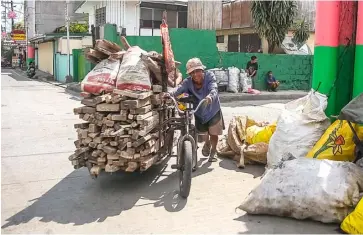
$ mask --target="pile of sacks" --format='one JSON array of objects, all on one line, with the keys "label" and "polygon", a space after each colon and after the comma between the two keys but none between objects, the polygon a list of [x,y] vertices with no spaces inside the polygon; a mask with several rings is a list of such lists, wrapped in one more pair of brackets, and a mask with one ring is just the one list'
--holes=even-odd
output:
[{"label": "pile of sacks", "polygon": [[[291,102],[286,105],[277,122],[276,129],[270,139],[267,154],[267,169],[262,179],[261,184],[251,191],[239,208],[251,214],[265,214],[291,217],[297,219],[310,219],[326,223],[341,223],[341,229],[348,233],[363,233],[363,169],[357,164],[352,163],[354,152],[353,134],[348,125],[345,121],[337,121],[330,125],[330,121],[324,112],[327,106],[327,97],[312,90],[307,96]],[[355,128],[359,137],[363,138],[363,127],[356,124]]]},{"label": "pile of sacks", "polygon": [[252,88],[252,79],[247,73],[244,69],[239,69],[235,67],[229,67],[228,69],[218,68],[210,69],[209,71],[213,72],[215,74],[218,86],[219,85],[226,85],[227,87],[227,91],[233,93],[238,93],[238,92],[254,94],[260,94],[260,91],[253,89]]},{"label": "pile of sacks", "polygon": [[223,137],[219,142],[217,146],[217,152],[219,156],[226,157],[230,158],[237,162],[237,166],[241,168],[245,168],[245,164],[267,164],[267,159],[268,143],[276,128],[276,123],[271,124],[264,122],[259,123],[252,119],[247,116],[237,116],[233,117],[229,125],[228,134]]}]

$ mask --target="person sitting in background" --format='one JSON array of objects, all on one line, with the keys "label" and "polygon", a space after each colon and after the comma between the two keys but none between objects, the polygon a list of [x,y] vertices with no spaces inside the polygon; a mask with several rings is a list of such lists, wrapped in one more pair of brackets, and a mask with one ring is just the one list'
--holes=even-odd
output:
[{"label": "person sitting in background", "polygon": [[252,56],[250,61],[248,62],[246,67],[246,71],[251,78],[254,78],[256,76],[258,68],[257,58],[256,56]]},{"label": "person sitting in background", "polygon": [[279,85],[279,80],[278,82],[274,76],[273,77],[272,71],[269,71],[267,74],[266,80],[267,84],[267,90],[270,91],[276,92],[276,90]]}]

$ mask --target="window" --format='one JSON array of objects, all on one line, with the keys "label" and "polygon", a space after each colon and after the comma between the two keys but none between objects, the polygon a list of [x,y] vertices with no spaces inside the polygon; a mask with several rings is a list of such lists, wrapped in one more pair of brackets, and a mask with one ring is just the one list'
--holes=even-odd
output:
[{"label": "window", "polygon": [[[141,7],[140,10],[140,28],[152,28],[156,29],[160,28],[160,26],[162,22],[162,20],[164,9],[151,8]],[[169,28],[187,28],[187,12],[179,12],[172,10],[166,10],[167,14],[167,23]]]},{"label": "window", "polygon": [[140,27],[143,28],[152,28],[153,24],[152,21],[152,17],[153,13],[152,10],[154,9],[145,8],[141,8],[140,11]]},{"label": "window", "polygon": [[187,12],[183,12],[182,11],[178,12],[178,28],[187,28]]},{"label": "window", "polygon": [[101,26],[105,24],[106,24],[106,7],[101,7],[103,8],[96,9],[95,19],[96,23],[96,28],[97,26]]},{"label": "window", "polygon": [[162,24],[162,19],[164,10],[158,9],[153,9],[154,13],[153,18],[153,28],[160,28],[161,22]]},{"label": "window", "polygon": [[224,43],[224,35],[220,35],[222,36],[216,36],[216,39],[217,43]]}]

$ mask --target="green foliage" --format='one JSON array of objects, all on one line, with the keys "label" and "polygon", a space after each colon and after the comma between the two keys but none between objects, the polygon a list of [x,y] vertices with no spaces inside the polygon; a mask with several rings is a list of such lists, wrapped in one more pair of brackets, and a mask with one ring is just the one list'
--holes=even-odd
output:
[{"label": "green foliage", "polygon": [[286,34],[293,24],[295,16],[297,12],[297,5],[296,1],[258,1],[254,0],[252,3],[251,10],[253,21],[255,25],[256,30],[260,37],[265,37],[268,42],[268,52],[272,53],[276,46],[280,46],[285,37]]},{"label": "green foliage", "polygon": [[309,25],[306,23],[305,18],[303,20],[295,22],[293,28],[294,32],[293,36],[292,41],[297,44],[299,48],[305,44],[305,43],[308,39],[310,35],[309,32]]},{"label": "green foliage", "polygon": [[[72,33],[87,33],[88,31],[88,24],[85,24],[76,22],[74,23],[70,23],[69,32]],[[67,32],[66,27],[67,26],[63,26],[58,28],[53,32],[56,33],[63,33]]]},{"label": "green foliage", "polygon": [[7,60],[10,61],[12,60],[12,56],[13,56],[14,49],[13,47],[9,47],[4,45],[4,41],[2,39],[1,42],[1,54],[2,54],[1,56]]}]

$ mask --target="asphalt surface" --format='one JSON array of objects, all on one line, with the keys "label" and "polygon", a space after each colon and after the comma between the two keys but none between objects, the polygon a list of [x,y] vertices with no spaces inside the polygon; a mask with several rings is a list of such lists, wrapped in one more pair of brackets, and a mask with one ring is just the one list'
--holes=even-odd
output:
[{"label": "asphalt surface", "polygon": [[[220,159],[215,163],[207,163],[205,158],[200,159],[200,168],[193,176],[191,193],[187,201],[177,196],[178,185],[177,174],[170,167],[174,159],[154,167],[142,174],[103,174],[96,180],[91,179],[86,169],[74,170],[67,158],[74,150],[73,142],[77,137],[72,125],[80,121],[73,114],[73,108],[80,106],[80,99],[74,95],[66,93],[63,88],[28,79],[18,74],[1,74],[1,126],[2,130],[1,155],[1,215],[2,233],[179,233],[232,233],[236,234],[253,233],[334,233],[338,225],[325,225],[321,223],[269,216],[250,216],[236,209],[252,189],[259,184],[264,168],[260,166],[248,166],[243,170],[238,169],[232,161],[227,159]],[[275,121],[281,111],[281,104],[270,104],[265,106],[243,107],[234,103],[235,107],[223,107],[226,126],[233,115],[246,114],[259,121]]]}]

